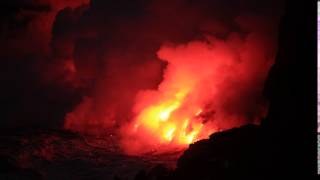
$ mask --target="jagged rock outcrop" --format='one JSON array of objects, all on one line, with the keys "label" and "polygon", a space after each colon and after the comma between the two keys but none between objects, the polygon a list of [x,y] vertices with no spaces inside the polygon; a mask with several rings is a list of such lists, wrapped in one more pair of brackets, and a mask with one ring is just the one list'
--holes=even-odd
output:
[{"label": "jagged rock outcrop", "polygon": [[241,127],[228,130],[223,132],[212,134],[208,140],[203,140],[191,145],[180,158],[177,164],[177,168],[173,175],[174,179],[210,179],[231,178],[235,178],[245,176],[251,176],[258,177],[261,171],[259,164],[261,163],[261,148],[261,131],[259,126],[253,125],[247,125]]}]

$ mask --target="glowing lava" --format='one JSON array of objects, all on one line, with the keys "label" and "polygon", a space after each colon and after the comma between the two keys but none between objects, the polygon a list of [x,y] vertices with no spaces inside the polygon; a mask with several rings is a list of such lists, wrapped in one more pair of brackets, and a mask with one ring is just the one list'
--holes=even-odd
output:
[{"label": "glowing lava", "polygon": [[[139,127],[143,126],[153,133],[158,134],[162,143],[171,142],[178,144],[189,144],[193,142],[197,138],[195,138],[199,133],[202,127],[201,122],[191,124],[188,118],[183,121],[174,115],[175,110],[180,107],[182,99],[177,99],[172,102],[166,102],[158,105],[154,105],[149,107],[142,111],[138,117],[138,121],[136,125]],[[200,114],[197,112],[193,115],[195,117]]]},{"label": "glowing lava", "polygon": [[158,57],[162,60],[168,63],[163,75],[163,80],[159,85],[157,89],[149,90],[141,90],[137,95],[135,103],[133,108],[134,118],[122,131],[122,146],[127,153],[132,154],[140,154],[142,153],[168,151],[179,148],[185,148],[190,144],[201,139],[208,138],[209,135],[219,130],[238,126],[248,121],[248,112],[253,113],[252,120],[261,117],[262,113],[260,111],[262,106],[252,101],[252,107],[249,99],[245,101],[245,97],[253,97],[254,91],[250,90],[257,84],[251,84],[251,82],[257,82],[266,77],[269,64],[262,66],[265,68],[260,71],[256,71],[255,62],[256,59],[255,54],[246,53],[241,56],[238,56],[237,50],[242,52],[243,49],[235,49],[233,45],[233,39],[225,41],[214,38],[209,38],[208,42],[198,41],[194,41],[187,44],[173,45],[163,45],[157,53]]},{"label": "glowing lava", "polygon": [[[74,131],[85,132],[93,132],[99,135],[108,132],[107,128],[116,128],[120,146],[124,153],[135,155],[142,155],[152,153],[172,152],[186,148],[189,144],[204,138],[217,131],[233,128],[247,123],[260,122],[265,113],[266,105],[261,97],[263,85],[274,56],[264,49],[265,39],[260,39],[255,36],[249,36],[244,39],[235,33],[223,39],[208,36],[205,41],[199,40],[192,41],[185,44],[163,44],[157,52],[157,57],[168,64],[162,73],[163,79],[156,89],[141,89],[134,93],[129,92],[133,81],[115,81],[114,83],[129,89],[118,92],[118,89],[109,84],[107,90],[110,94],[103,91],[81,103],[74,112],[68,114],[66,118],[65,127]],[[125,101],[133,95],[132,101]],[[126,77],[128,73],[124,72],[121,76]],[[127,112],[130,108],[133,111]]]},{"label": "glowing lava", "polygon": [[[149,90],[143,91],[138,95],[134,110],[136,114],[132,124],[123,132],[126,136],[124,146],[128,153],[139,153],[153,149],[159,150],[165,147],[174,148],[185,147],[189,144],[206,137],[214,131],[207,123],[204,127],[204,119],[202,116],[206,103],[204,102],[213,91],[206,92],[204,99],[196,95],[202,93],[197,89],[204,89],[201,85],[206,78],[213,75],[215,68],[207,68],[210,64],[207,62],[212,62],[212,57],[207,57],[201,61],[194,62],[199,58],[189,56],[189,58],[162,58],[169,59],[170,64],[166,69],[164,81],[160,84],[157,90]],[[167,55],[168,53],[165,48],[158,52],[160,57],[163,54]]]}]

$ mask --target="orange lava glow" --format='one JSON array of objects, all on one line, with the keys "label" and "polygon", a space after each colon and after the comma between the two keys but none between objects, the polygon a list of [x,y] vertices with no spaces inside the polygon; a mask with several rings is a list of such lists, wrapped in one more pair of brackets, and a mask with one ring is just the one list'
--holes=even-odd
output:
[{"label": "orange lava glow", "polygon": [[[141,98],[141,102],[145,103],[133,122],[125,132],[126,137],[133,137],[131,142],[129,141],[125,141],[128,143],[125,147],[129,154],[138,154],[150,151],[152,149],[158,152],[171,150],[174,149],[186,148],[190,144],[196,141],[207,137],[216,130],[204,123],[203,122],[204,120],[202,116],[202,107],[191,105],[186,107],[186,100],[190,91],[194,87],[187,87],[182,90],[176,92],[174,91],[165,91],[163,96],[157,97],[156,100],[152,99],[153,96],[149,97],[147,95],[146,99]],[[131,135],[127,132],[131,130]]]},{"label": "orange lava glow", "polygon": [[[180,95],[182,96],[177,96],[173,99],[169,99],[161,103],[156,105],[152,105],[146,108],[138,115],[137,120],[135,127],[139,128],[140,127],[146,128],[149,131],[158,136],[161,143],[173,143],[177,145],[184,145],[189,144],[193,142],[198,139],[198,136],[202,129],[203,125],[199,118],[197,122],[197,119],[201,113],[201,109],[199,109],[193,113],[190,117],[183,118],[176,115],[175,112],[180,106],[182,101],[183,101],[184,95]],[[190,118],[194,120],[190,122]]]},{"label": "orange lava glow", "polygon": [[[202,139],[208,138],[210,134],[222,130],[239,126],[247,122],[250,117],[246,116],[248,112],[252,113],[252,117],[251,121],[258,119],[262,116],[261,110],[263,106],[254,102],[250,105],[250,100],[245,101],[245,97],[254,97],[251,89],[256,86],[263,87],[257,84],[250,84],[253,82],[263,82],[270,64],[255,65],[256,55],[253,51],[243,51],[241,48],[241,53],[235,51],[232,41],[225,41],[217,39],[207,39],[210,42],[194,41],[187,44],[177,45],[165,45],[161,47],[157,54],[161,60],[169,62],[163,74],[163,79],[156,89],[142,90],[137,94],[133,108],[133,118],[128,124],[122,128],[122,146],[125,152],[129,154],[142,154],[152,152],[168,152],[174,149],[179,149],[186,148],[190,144]],[[238,54],[242,54],[243,59],[239,59]]]},{"label": "orange lava glow", "polygon": [[[261,37],[257,34],[251,34],[244,38],[236,33],[232,33],[223,40],[209,35],[203,40],[196,40],[185,43],[164,43],[156,53],[158,59],[166,63],[162,73],[156,72],[158,76],[162,75],[161,81],[152,87],[135,87],[145,81],[150,81],[148,74],[153,74],[156,70],[145,65],[138,71],[120,71],[112,81],[112,74],[106,72],[108,78],[100,80],[92,97],[85,98],[73,111],[67,114],[64,126],[67,129],[85,134],[91,134],[103,137],[107,133],[114,131],[119,141],[119,146],[124,153],[131,155],[143,155],[151,153],[164,153],[184,150],[190,144],[209,137],[212,133],[236,127],[250,123],[259,123],[266,113],[267,105],[262,97],[263,86],[270,67],[274,61],[273,51],[266,51],[265,45],[268,44],[269,39]],[[142,78],[141,82],[129,78],[136,75]],[[71,63],[68,68],[72,73],[73,67]],[[123,60],[119,56],[119,62]]]}]

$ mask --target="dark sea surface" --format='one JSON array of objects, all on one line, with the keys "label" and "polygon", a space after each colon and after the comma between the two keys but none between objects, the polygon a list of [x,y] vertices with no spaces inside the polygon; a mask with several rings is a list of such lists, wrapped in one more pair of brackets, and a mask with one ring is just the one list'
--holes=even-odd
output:
[{"label": "dark sea surface", "polygon": [[68,132],[60,131],[49,131],[45,132],[40,132],[30,135],[4,135],[0,136],[1,145],[0,146],[0,153],[2,160],[4,159],[18,170],[4,171],[0,173],[1,179],[5,178],[18,179],[25,175],[20,173],[26,170],[38,175],[43,179],[57,180],[74,179],[114,179],[114,177],[118,177],[122,179],[133,179],[136,174],[142,169],[146,170],[150,169],[156,165],[162,164],[171,169],[175,167],[176,161],[183,151],[182,149],[173,150],[169,152],[162,153],[152,152],[138,156],[130,156],[123,153],[118,145],[116,136],[110,134],[104,138],[90,137],[85,137]]}]

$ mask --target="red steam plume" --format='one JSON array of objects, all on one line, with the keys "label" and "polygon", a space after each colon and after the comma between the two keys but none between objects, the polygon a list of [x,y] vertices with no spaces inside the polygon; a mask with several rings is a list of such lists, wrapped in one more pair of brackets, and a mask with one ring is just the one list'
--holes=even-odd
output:
[{"label": "red steam plume", "polygon": [[[192,142],[206,137],[217,130],[230,128],[250,122],[258,123],[265,113],[266,105],[261,96],[264,82],[268,71],[273,62],[275,49],[273,39],[265,35],[271,30],[259,24],[260,18],[246,17],[239,17],[237,21],[241,27],[247,31],[246,35],[239,33],[233,32],[223,39],[210,35],[205,35],[201,40],[195,40],[185,43],[165,43],[157,53],[158,58],[167,63],[163,75],[163,79],[156,89],[140,90],[130,94],[126,91],[119,92],[119,90],[126,88],[130,90],[135,89],[133,84],[120,85],[114,82],[115,86],[108,84],[108,88],[100,86],[96,89],[100,90],[112,89],[108,91],[96,93],[94,98],[87,97],[75,110],[66,115],[65,128],[84,133],[92,133],[97,134],[105,132],[108,128],[113,127],[117,124],[117,119],[120,126],[121,143],[125,152],[131,154],[141,154],[155,149],[159,151],[174,148],[184,147]],[[129,123],[119,121],[122,117],[117,116],[124,104],[117,106],[112,103],[126,102],[127,95],[135,97],[131,111],[134,113],[128,117]],[[157,66],[148,66],[143,64],[139,65],[146,70],[142,74],[136,69],[130,72],[120,71],[120,74],[127,73],[141,81],[143,77],[148,77],[152,71],[157,71],[153,76],[160,74]],[[123,56],[118,55],[115,57],[125,60]],[[108,83],[104,79],[101,83]],[[112,68],[118,67],[112,64]],[[112,97],[113,96],[125,96],[123,97]],[[120,101],[111,100],[115,98]],[[113,92],[113,87],[117,92]]]},{"label": "red steam plume", "polygon": [[133,121],[123,128],[121,132],[123,137],[122,142],[126,152],[136,154],[147,152],[153,149],[160,150],[163,148],[173,148],[186,145],[200,139],[206,138],[212,133],[220,129],[230,128],[250,122],[258,122],[264,115],[266,107],[260,96],[267,73],[273,62],[273,54],[268,50],[264,49],[264,45],[270,44],[269,40],[254,33],[252,33],[242,39],[238,33],[233,33],[223,40],[208,35],[204,41],[193,41],[186,44],[171,45],[163,45],[157,53],[160,59],[169,63],[165,71],[164,78],[157,90],[148,90],[140,91],[137,97],[133,111],[135,114]]},{"label": "red steam plume", "polygon": [[[182,147],[199,139],[205,138],[211,133],[221,129],[226,129],[246,123],[258,122],[266,108],[261,92],[265,78],[274,56],[276,48],[275,42],[279,11],[277,3],[270,1],[258,3],[252,0],[226,2],[205,0],[194,1],[184,0],[138,0],[134,1],[122,0],[109,1],[101,0],[34,0],[24,1],[26,5],[17,6],[17,11],[8,17],[4,27],[13,24],[21,24],[3,35],[4,42],[1,47],[5,51],[0,55],[12,64],[11,59],[33,59],[29,64],[31,70],[26,69],[25,74],[34,74],[34,82],[31,95],[42,93],[37,106],[29,106],[37,117],[41,107],[45,118],[47,110],[64,118],[64,128],[86,134],[102,135],[115,130],[121,138],[119,142],[127,153],[139,154],[154,149]],[[59,99],[59,104],[52,103],[55,99]],[[23,82],[21,87],[26,87]]]},{"label": "red steam plume", "polygon": [[[44,78],[46,83],[54,81],[58,84],[66,85],[71,89],[82,87],[87,90],[82,94],[82,101],[70,112],[65,115],[64,128],[86,134],[103,135],[111,131],[116,131],[120,138],[119,142],[126,153],[133,154],[141,154],[155,149],[160,150],[183,147],[221,129],[227,129],[247,123],[258,123],[267,109],[261,92],[268,71],[273,62],[275,51],[276,28],[278,15],[250,15],[248,8],[240,5],[234,10],[228,10],[229,4],[220,3],[204,0],[196,3],[182,0],[166,1],[161,0],[147,1],[140,0],[135,3],[122,0],[116,2],[95,0],[86,6],[80,6],[88,1],[67,1],[63,3],[56,1],[50,1],[55,7],[51,14],[55,17],[54,24],[49,17],[49,24],[53,23],[50,45],[51,51],[49,58],[52,62],[47,65]],[[66,5],[73,8],[63,9]],[[267,7],[265,12],[271,13]],[[225,8],[220,12],[220,6]]]}]

